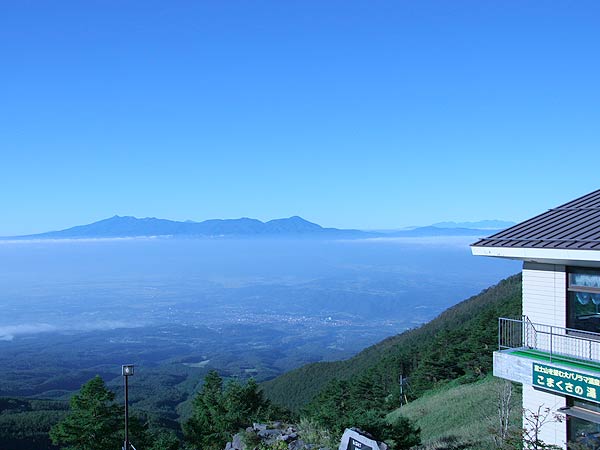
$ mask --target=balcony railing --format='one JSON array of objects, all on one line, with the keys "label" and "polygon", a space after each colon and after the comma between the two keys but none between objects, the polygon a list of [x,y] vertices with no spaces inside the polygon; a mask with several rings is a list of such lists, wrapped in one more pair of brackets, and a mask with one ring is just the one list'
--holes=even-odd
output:
[{"label": "balcony railing", "polygon": [[549,357],[551,362],[554,357],[572,358],[600,363],[600,333],[591,332],[559,327],[543,324],[533,323],[524,315],[521,319],[499,318],[498,329],[498,340],[499,350],[512,349],[528,349],[541,351]]}]

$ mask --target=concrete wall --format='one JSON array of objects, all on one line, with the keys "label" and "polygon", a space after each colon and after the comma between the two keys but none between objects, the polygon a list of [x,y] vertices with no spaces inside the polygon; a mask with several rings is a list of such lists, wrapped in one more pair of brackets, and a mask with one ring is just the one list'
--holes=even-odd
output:
[{"label": "concrete wall", "polygon": [[533,371],[532,367],[534,360],[512,354],[508,351],[497,351],[493,353],[493,375],[497,377],[526,385],[530,385],[533,383],[532,376]]}]

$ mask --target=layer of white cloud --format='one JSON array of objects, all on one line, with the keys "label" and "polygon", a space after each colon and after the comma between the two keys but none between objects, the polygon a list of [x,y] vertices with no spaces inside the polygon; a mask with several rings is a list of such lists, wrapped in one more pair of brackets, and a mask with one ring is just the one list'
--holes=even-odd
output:
[{"label": "layer of white cloud", "polygon": [[99,321],[87,323],[81,323],[71,326],[58,326],[45,323],[37,323],[0,326],[0,341],[12,341],[16,336],[25,335],[29,335],[50,332],[75,331],[95,331],[110,330],[120,328],[133,328],[141,325],[133,325],[129,323],[120,321],[109,321]]}]

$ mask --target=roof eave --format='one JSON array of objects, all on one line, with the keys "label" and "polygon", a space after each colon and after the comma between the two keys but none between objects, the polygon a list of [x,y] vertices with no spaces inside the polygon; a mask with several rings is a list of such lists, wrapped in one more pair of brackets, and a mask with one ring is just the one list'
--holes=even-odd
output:
[{"label": "roof eave", "polygon": [[588,266],[600,267],[600,250],[594,250],[563,249],[551,248],[504,247],[483,246],[471,245],[472,254],[476,256],[484,256],[504,258],[532,262],[579,266],[583,265]]}]

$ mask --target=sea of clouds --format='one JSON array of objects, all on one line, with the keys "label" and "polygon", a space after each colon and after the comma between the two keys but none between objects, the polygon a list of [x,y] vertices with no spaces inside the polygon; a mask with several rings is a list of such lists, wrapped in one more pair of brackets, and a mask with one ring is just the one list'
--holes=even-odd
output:
[{"label": "sea of clouds", "polygon": [[108,320],[104,321],[98,321],[87,323],[82,323],[66,326],[59,326],[46,323],[37,323],[0,326],[0,341],[12,341],[15,337],[23,335],[30,335],[51,332],[98,331],[111,330],[121,328],[135,328],[143,325],[140,324],[133,324],[122,321],[115,321]]}]

